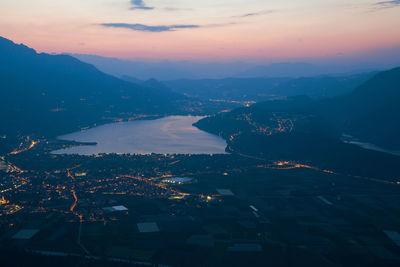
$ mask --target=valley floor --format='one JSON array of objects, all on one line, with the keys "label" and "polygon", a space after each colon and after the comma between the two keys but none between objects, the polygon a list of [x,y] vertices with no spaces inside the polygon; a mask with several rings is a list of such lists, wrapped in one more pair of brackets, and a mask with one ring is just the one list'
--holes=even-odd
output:
[{"label": "valley floor", "polygon": [[[36,260],[45,261],[57,257],[67,257],[82,261],[84,256],[94,264],[112,263],[117,260],[124,264],[163,264],[173,266],[265,266],[266,262],[272,266],[387,266],[400,264],[400,246],[398,237],[400,232],[400,185],[392,181],[340,174],[305,163],[292,161],[275,161],[244,157],[235,154],[215,155],[126,155],[106,154],[94,156],[53,155],[48,152],[64,144],[59,141],[42,141],[29,145],[29,149],[3,157],[1,180],[0,230],[1,252],[11,248],[23,250]],[[192,179],[170,179],[175,177],[187,177]],[[33,255],[48,255],[40,257]]]}]

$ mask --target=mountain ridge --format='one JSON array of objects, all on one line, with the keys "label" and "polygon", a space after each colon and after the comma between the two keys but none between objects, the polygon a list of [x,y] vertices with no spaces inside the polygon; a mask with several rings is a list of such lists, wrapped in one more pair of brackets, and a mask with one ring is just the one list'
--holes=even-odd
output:
[{"label": "mountain ridge", "polygon": [[168,90],[156,89],[127,82],[102,72],[92,65],[84,63],[73,57],[65,55],[51,55],[43,53],[38,53],[33,49],[21,44],[16,44],[8,39],[2,38],[0,44],[0,118],[2,122],[0,129],[0,134],[5,135],[9,138],[19,135],[55,136],[78,130],[82,127],[106,122],[105,117],[123,118],[132,117],[136,114],[158,114],[183,113],[183,102],[188,101],[186,97]]}]

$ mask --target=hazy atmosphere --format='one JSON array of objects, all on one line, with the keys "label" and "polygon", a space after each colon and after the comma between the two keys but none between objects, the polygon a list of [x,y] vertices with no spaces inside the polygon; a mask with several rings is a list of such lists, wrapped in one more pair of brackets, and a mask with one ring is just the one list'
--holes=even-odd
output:
[{"label": "hazy atmosphere", "polygon": [[128,267],[132,266],[173,267],[399,267],[400,260],[400,0],[201,0],[0,0],[0,267]]},{"label": "hazy atmosphere", "polygon": [[242,0],[205,0],[201,1],[179,0],[74,0],[62,1],[42,0],[38,1],[24,0],[2,0],[0,4],[0,31],[2,35],[35,48],[40,52],[91,54],[128,59],[165,60],[226,61],[244,60],[253,61],[269,61],[310,58],[326,59],[330,58],[335,59],[355,57],[371,52],[376,55],[375,61],[381,63],[395,60],[400,61],[399,9],[400,1],[355,0],[351,1],[341,0],[300,0],[296,1]]}]

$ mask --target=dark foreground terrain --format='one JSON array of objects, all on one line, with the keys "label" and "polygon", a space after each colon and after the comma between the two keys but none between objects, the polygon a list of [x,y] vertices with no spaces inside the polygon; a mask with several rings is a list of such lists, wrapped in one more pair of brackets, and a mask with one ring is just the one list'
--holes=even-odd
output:
[{"label": "dark foreground terrain", "polygon": [[[398,266],[400,262],[400,196],[399,185],[393,176],[387,179],[349,175],[298,161],[284,161],[264,160],[236,155],[177,155],[167,156],[154,154],[145,156],[121,155],[78,156],[52,155],[48,151],[61,146],[60,142],[42,142],[25,151],[5,156],[2,160],[1,191],[4,198],[0,207],[0,252],[8,257],[1,257],[0,266],[26,266],[26,261],[51,267],[55,261],[62,266],[123,266],[160,264],[174,266],[263,266],[267,263],[272,266]],[[193,179],[182,184],[171,183],[172,177],[188,177]],[[111,209],[115,205],[123,208]]]}]

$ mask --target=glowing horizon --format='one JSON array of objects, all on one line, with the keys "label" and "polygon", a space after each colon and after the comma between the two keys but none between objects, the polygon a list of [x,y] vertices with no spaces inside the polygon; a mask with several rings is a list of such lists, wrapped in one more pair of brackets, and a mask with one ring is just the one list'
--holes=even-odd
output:
[{"label": "glowing horizon", "polygon": [[128,59],[137,58],[179,60],[214,60],[218,61],[247,60],[259,60],[279,58],[311,58],[332,57],[336,55],[351,55],[372,50],[400,47],[400,36],[398,32],[400,25],[400,1],[355,0],[350,2],[343,0],[327,0],[322,3],[318,0],[281,1],[251,0],[205,0],[201,1],[157,0],[85,0],[54,1],[48,0],[33,1],[27,0],[1,0],[0,5],[0,35],[19,43],[23,43],[41,52],[91,54]]}]

